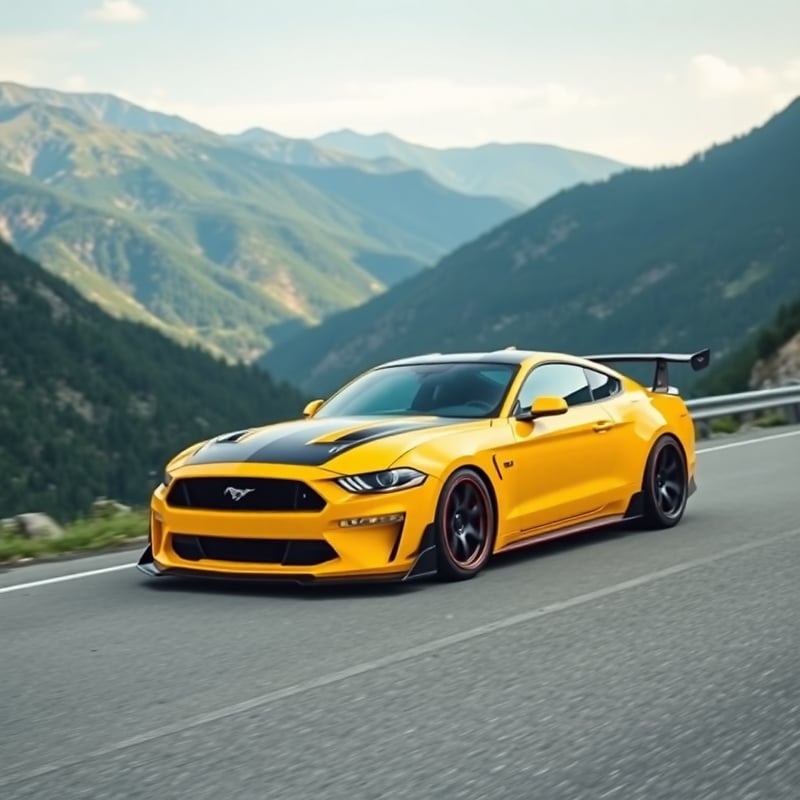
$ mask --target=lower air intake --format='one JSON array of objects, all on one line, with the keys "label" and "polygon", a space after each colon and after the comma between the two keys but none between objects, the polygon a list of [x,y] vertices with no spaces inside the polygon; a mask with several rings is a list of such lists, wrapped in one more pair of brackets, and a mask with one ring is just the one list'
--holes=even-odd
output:
[{"label": "lower air intake", "polygon": [[172,547],[176,554],[184,560],[197,561],[204,559],[244,563],[261,563],[288,566],[314,566],[338,557],[336,552],[325,540],[258,539],[172,534]]}]

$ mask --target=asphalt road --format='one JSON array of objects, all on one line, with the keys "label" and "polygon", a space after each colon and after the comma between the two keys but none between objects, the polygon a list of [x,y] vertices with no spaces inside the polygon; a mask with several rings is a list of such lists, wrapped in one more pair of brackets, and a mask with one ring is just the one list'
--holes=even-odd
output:
[{"label": "asphalt road", "polygon": [[798,799],[800,783],[800,428],[701,444],[698,488],[682,525],[670,532],[614,531],[545,545],[502,558],[476,580],[462,584],[348,589],[269,588],[215,583],[150,582],[130,567],[134,552],[19,568],[0,573],[0,798],[40,800],[82,798],[292,798],[426,798],[690,800]]}]

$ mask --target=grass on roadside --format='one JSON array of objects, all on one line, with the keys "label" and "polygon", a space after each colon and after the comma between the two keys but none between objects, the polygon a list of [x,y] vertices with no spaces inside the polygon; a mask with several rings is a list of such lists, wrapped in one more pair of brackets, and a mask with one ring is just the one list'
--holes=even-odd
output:
[{"label": "grass on roadside", "polygon": [[64,527],[65,532],[62,537],[49,539],[30,539],[9,531],[0,531],[0,563],[19,560],[25,558],[36,558],[69,552],[91,551],[125,543],[146,537],[148,532],[148,511],[132,511],[111,516],[78,520]]},{"label": "grass on roadside", "polygon": [[789,421],[781,411],[774,411],[769,413],[768,413],[755,420],[756,427],[777,427],[789,424]]}]

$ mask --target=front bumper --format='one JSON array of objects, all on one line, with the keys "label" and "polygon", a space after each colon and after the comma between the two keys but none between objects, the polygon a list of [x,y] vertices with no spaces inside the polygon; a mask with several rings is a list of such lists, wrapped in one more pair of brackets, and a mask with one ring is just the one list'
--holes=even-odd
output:
[{"label": "front bumper", "polygon": [[[214,465],[186,468],[176,473],[173,480],[221,475],[238,481],[262,477],[298,479],[325,500],[323,509],[312,511],[263,511],[211,510],[176,506],[168,500],[168,488],[158,486],[151,499],[150,540],[137,565],[147,576],[182,576],[290,581],[300,583],[340,581],[402,581],[436,574],[437,566],[433,519],[440,488],[438,480],[429,476],[421,486],[392,492],[358,495],[349,493],[333,481],[334,474],[314,467],[304,468],[267,465]],[[342,520],[366,520],[366,524],[342,526]]]}]

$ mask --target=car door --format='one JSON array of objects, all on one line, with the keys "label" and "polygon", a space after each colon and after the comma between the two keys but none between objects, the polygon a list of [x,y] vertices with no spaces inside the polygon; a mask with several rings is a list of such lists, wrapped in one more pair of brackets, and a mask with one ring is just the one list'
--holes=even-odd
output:
[{"label": "car door", "polygon": [[619,493],[619,472],[616,467],[614,420],[602,400],[594,400],[588,376],[581,366],[567,363],[551,362],[535,366],[521,386],[518,398],[518,408],[528,408],[537,396],[556,396],[567,400],[568,411],[561,415],[541,418],[528,422],[510,419],[512,445],[503,456],[511,502],[512,536],[525,537],[544,526],[598,515]]}]

